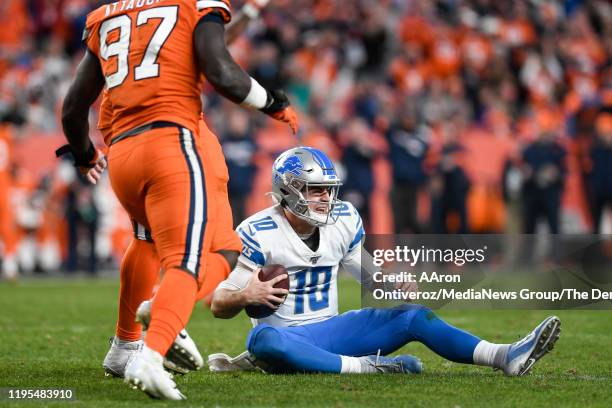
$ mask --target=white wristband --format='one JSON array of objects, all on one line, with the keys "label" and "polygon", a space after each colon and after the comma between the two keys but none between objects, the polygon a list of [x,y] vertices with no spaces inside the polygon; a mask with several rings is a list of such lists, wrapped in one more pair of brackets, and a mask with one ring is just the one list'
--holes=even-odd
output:
[{"label": "white wristband", "polygon": [[248,94],[245,99],[241,103],[241,105],[249,108],[256,109],[261,109],[266,107],[267,99],[267,93],[266,89],[261,86],[255,79],[251,78],[251,87]]}]

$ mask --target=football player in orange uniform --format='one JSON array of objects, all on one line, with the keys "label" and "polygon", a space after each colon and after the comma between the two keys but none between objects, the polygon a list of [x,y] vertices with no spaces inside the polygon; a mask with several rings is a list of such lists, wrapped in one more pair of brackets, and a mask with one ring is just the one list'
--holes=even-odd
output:
[{"label": "football player in orange uniform", "polygon": [[[141,345],[141,325],[135,321],[137,308],[145,301],[149,301],[160,270],[159,261],[150,232],[143,226],[133,220],[134,237],[121,263],[120,272],[121,283],[119,301],[119,310],[115,336],[111,339],[111,347],[104,360],[103,367],[107,374],[124,378],[125,366]],[[227,191],[228,173],[221,147],[216,136],[207,127],[202,116],[200,123],[200,137],[203,149],[208,154],[202,164],[204,173],[214,177],[206,177],[206,188],[209,211],[208,233],[212,235],[210,253],[205,256],[207,274],[197,296],[197,301],[209,296],[219,283],[224,280],[235,265],[242,246],[241,242],[233,229],[233,219]],[[202,367],[204,361],[185,329],[176,338],[164,362],[165,367],[183,374]],[[250,21],[257,18],[262,8],[267,5],[268,0],[249,0],[227,26],[225,32],[226,43],[230,44],[239,37]],[[112,139],[112,106],[104,89],[99,115],[98,128],[107,141]],[[104,170],[105,162],[100,160],[100,164],[89,170],[87,176],[91,182],[95,184]],[[138,310],[145,314],[148,310],[147,304]],[[148,321],[147,316],[138,316],[139,320]]]},{"label": "football player in orange uniform", "polygon": [[297,132],[297,118],[284,93],[265,89],[238,66],[228,52],[224,38],[224,25],[232,18],[229,3],[219,0],[122,0],[102,6],[88,15],[84,39],[88,48],[65,98],[62,110],[62,125],[77,167],[85,174],[103,162],[102,153],[94,147],[88,136],[88,110],[106,84],[113,111],[112,134],[108,156],[109,176],[116,195],[133,220],[151,232],[164,274],[151,308],[151,318],[142,348],[126,367],[125,380],[155,398],[184,399],[173,380],[163,369],[163,359],[177,335],[187,324],[206,271],[205,255],[210,252],[212,236],[207,231],[208,209],[205,174],[202,166],[203,148],[199,136],[198,122],[201,110],[200,89],[202,73],[218,92],[232,101],[262,112],[289,125],[293,131]]}]

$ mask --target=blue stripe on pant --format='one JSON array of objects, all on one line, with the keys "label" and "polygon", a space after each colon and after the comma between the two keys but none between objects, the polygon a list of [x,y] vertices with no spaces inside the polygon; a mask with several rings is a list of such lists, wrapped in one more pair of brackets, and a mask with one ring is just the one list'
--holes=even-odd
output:
[{"label": "blue stripe on pant", "polygon": [[181,148],[189,169],[190,185],[189,221],[186,238],[185,252],[181,266],[195,274],[196,279],[199,275],[200,267],[200,262],[207,220],[207,209],[205,179],[204,170],[192,132],[185,128],[179,128]]},{"label": "blue stripe on pant", "polygon": [[331,318],[321,322],[291,327],[273,327],[263,323],[251,330],[247,339],[247,349],[258,358],[272,365],[274,372],[292,372],[296,371],[317,372],[340,372],[341,366],[340,355],[351,356],[375,355],[379,350],[385,356],[412,341],[419,341],[441,356],[452,361],[464,363],[472,363],[473,350],[481,339],[454,327],[441,320],[429,309],[419,305],[403,305],[389,309],[376,309],[370,308],[352,311]]}]

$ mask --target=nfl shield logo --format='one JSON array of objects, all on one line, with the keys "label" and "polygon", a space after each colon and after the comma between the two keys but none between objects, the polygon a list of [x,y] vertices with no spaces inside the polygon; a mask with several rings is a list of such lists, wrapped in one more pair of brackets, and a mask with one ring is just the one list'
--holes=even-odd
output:
[{"label": "nfl shield logo", "polygon": [[310,258],[310,260],[313,265],[317,263],[321,256],[319,255],[315,255]]}]

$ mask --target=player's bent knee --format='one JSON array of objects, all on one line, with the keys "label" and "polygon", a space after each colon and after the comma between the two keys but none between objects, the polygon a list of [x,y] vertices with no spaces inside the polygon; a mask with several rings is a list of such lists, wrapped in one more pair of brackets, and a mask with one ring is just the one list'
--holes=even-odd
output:
[{"label": "player's bent knee", "polygon": [[433,310],[425,306],[419,305],[417,309],[406,313],[407,322],[409,326],[413,327],[422,325],[432,321],[432,320],[437,319],[437,315],[433,311]]},{"label": "player's bent knee", "polygon": [[267,361],[275,361],[283,359],[286,353],[286,346],[284,338],[278,330],[270,326],[266,325],[260,329],[254,328],[249,340],[248,350],[258,358]]},{"label": "player's bent knee", "polygon": [[420,317],[418,318],[423,318],[427,320],[432,320],[437,317],[433,310],[428,307],[424,306],[420,306],[415,314]]},{"label": "player's bent knee", "polygon": [[429,308],[422,305],[408,304],[403,305],[393,308],[401,313],[396,314],[394,320],[401,323],[402,326],[408,328],[416,326],[414,325],[419,325],[428,321],[432,320],[437,317],[433,311]]}]

